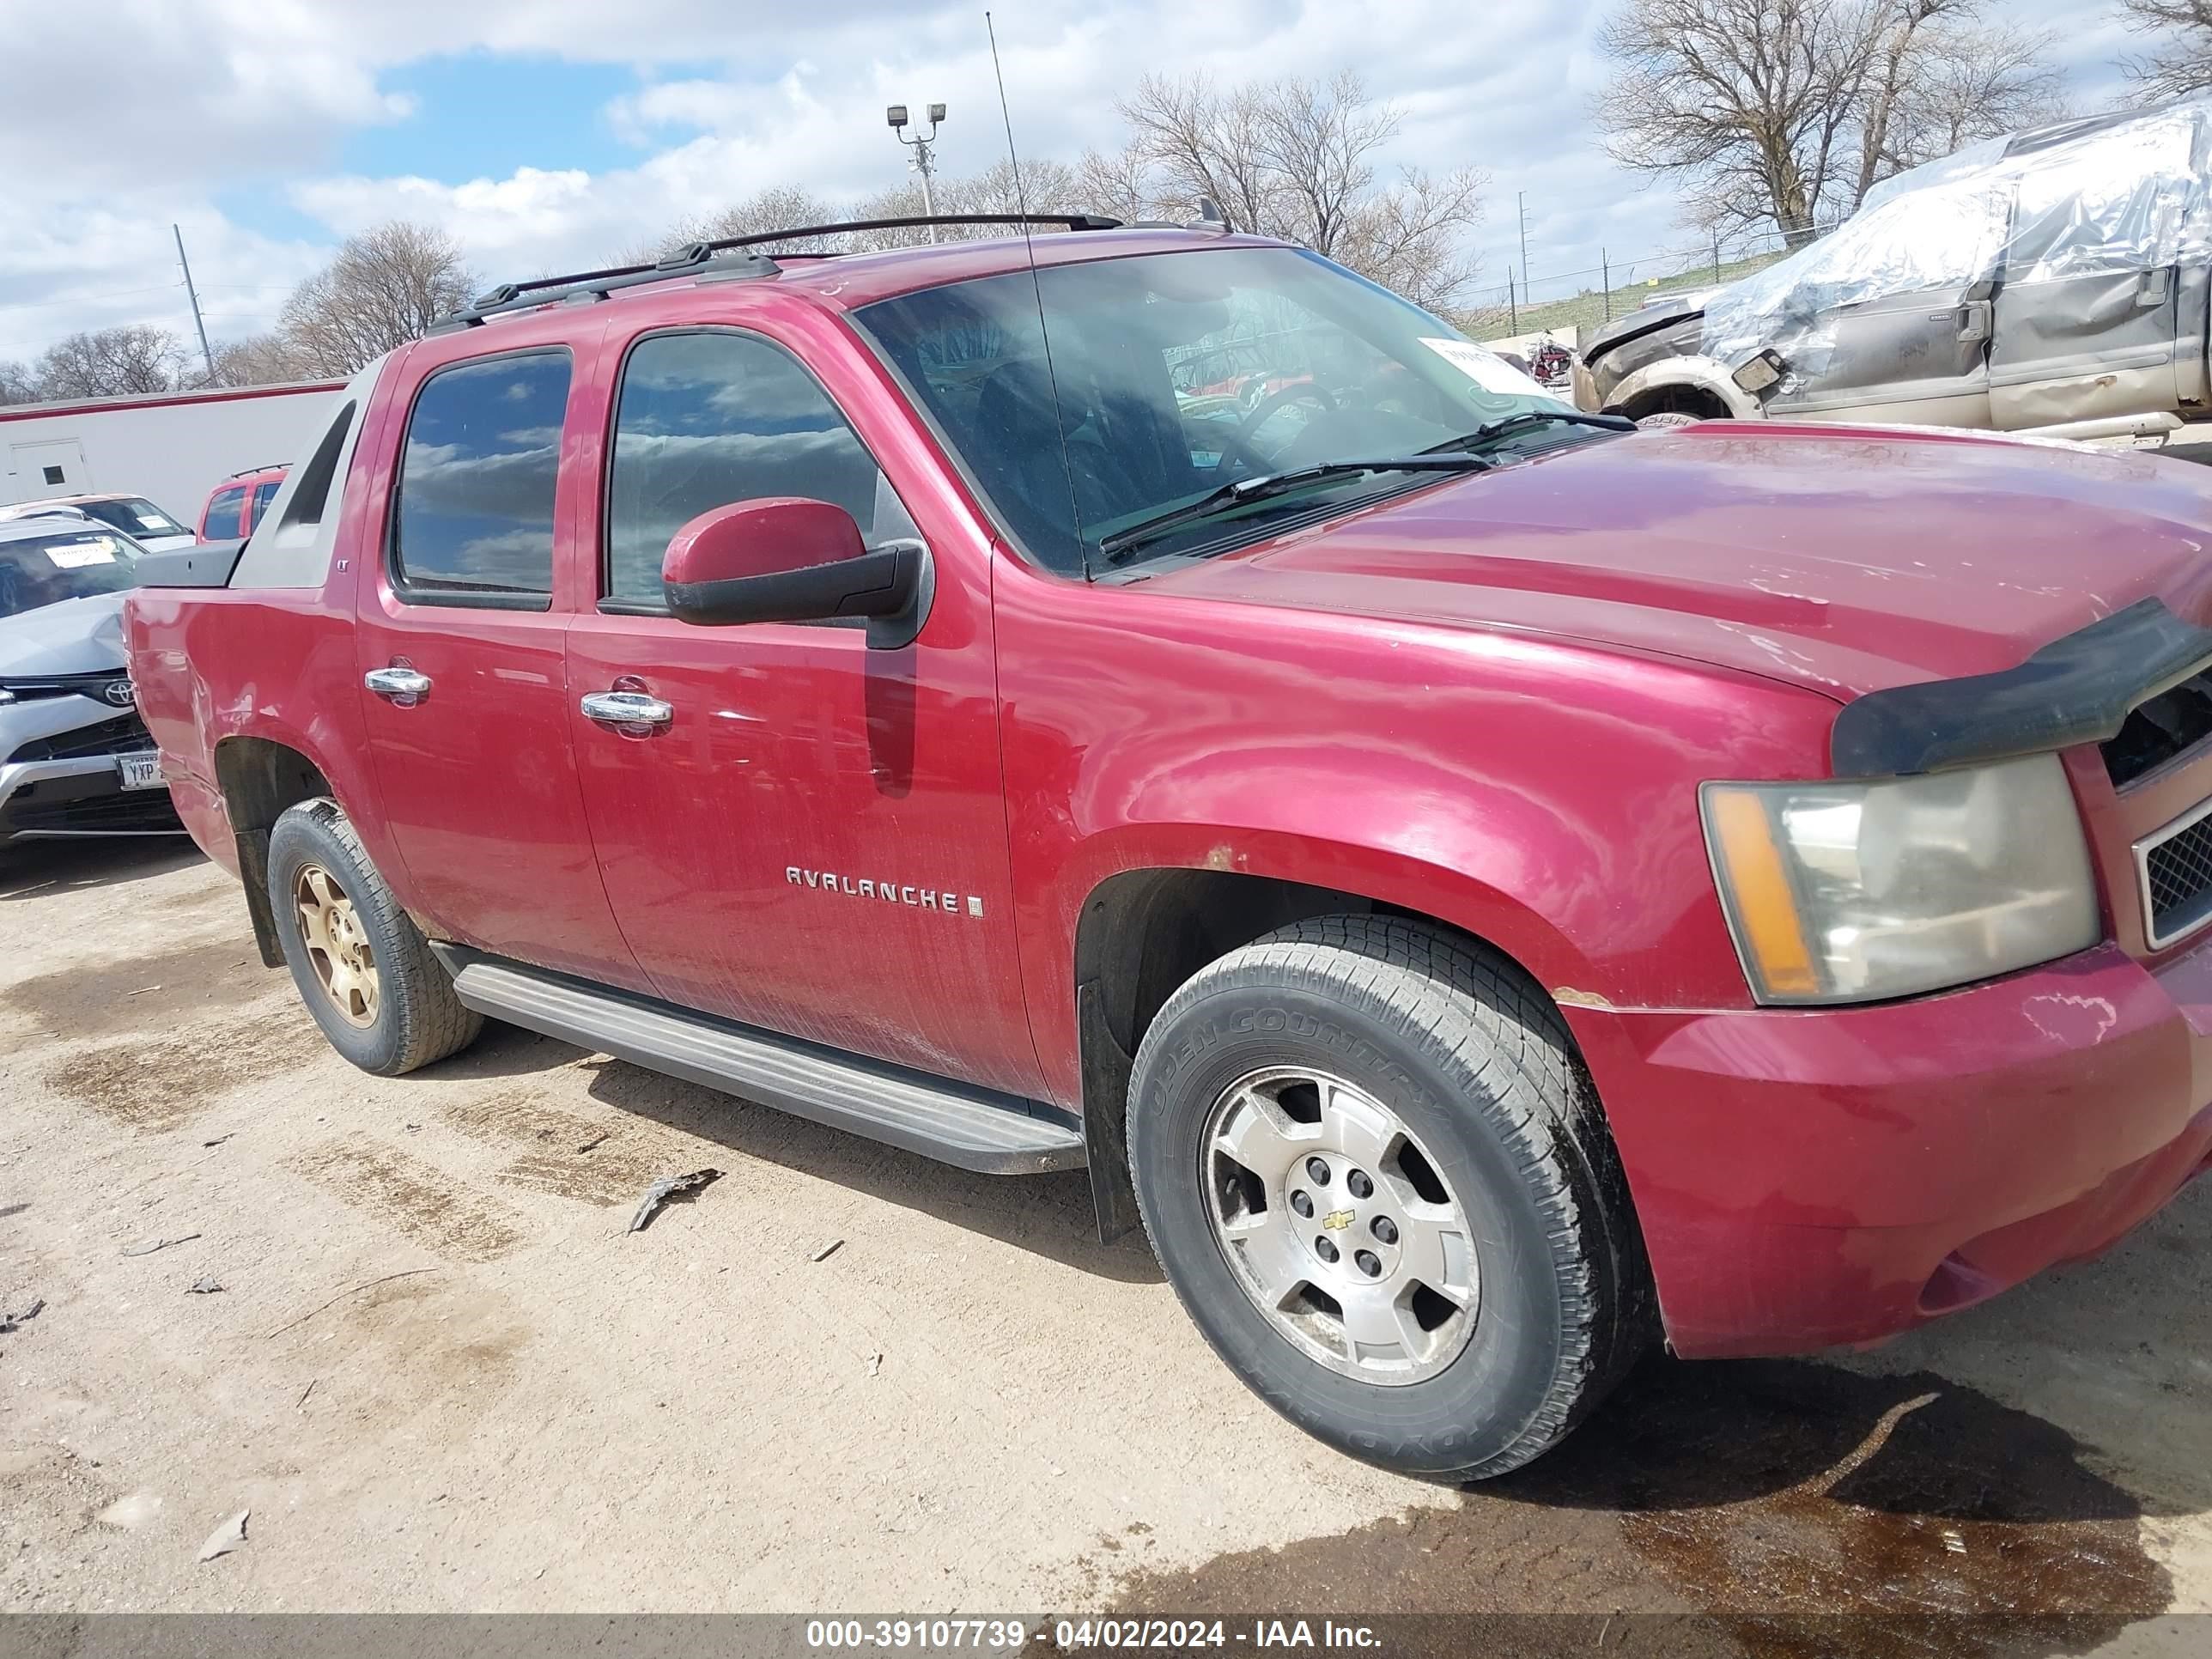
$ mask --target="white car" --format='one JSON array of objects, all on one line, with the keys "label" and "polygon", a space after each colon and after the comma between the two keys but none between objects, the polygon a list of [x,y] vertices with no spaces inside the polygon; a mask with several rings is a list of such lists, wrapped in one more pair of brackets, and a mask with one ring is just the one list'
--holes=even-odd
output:
[{"label": "white car", "polygon": [[0,507],[0,523],[34,517],[76,518],[121,531],[147,551],[164,551],[195,544],[195,532],[143,496],[108,494],[70,495]]}]

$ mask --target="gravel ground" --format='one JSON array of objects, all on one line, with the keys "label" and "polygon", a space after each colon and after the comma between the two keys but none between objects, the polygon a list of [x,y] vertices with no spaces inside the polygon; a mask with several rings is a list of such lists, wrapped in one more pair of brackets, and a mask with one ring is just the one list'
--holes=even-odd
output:
[{"label": "gravel ground", "polygon": [[[2212,1320],[2206,1316],[2212,1182],[2203,1183],[2118,1250],[1868,1355],[1701,1367],[1655,1359],[1565,1448],[1510,1480],[1462,1494],[1380,1474],[1304,1439],[1235,1385],[1186,1322],[1139,1238],[1097,1245],[1081,1176],[1014,1181],[966,1175],[509,1029],[410,1079],[366,1078],[328,1050],[281,975],[259,967],[233,882],[167,842],[0,852],[0,1310],[46,1304],[0,1343],[0,1607],[33,1611],[223,1610],[1504,1611],[1689,1616],[1669,1648],[1801,1652],[1800,1614],[1981,1614],[1944,1651],[2201,1652],[2203,1628],[2153,1615],[2212,1610]],[[634,1235],[623,1229],[650,1181],[708,1165],[724,1176]],[[1929,1651],[1888,1626],[1853,1626],[1858,1651]],[[203,1540],[246,1510],[245,1544],[204,1563]]]}]

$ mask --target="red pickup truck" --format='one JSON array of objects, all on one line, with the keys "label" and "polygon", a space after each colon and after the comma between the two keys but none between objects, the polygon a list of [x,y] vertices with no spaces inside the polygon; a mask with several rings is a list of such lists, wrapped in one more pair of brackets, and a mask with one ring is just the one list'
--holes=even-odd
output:
[{"label": "red pickup truck", "polygon": [[[981,1171],[1089,1170],[1103,1232],[1141,1223],[1188,1311],[1232,1370],[1284,1414],[1352,1455],[1436,1479],[1495,1475],[1553,1445],[1651,1343],[1696,1358],[1872,1342],[2107,1245],[2166,1202],[2212,1154],[2212,474],[2167,461],[1960,435],[1721,422],[1645,434],[1571,409],[1437,319],[1312,255],[1256,238],[1071,220],[1058,234],[824,258],[704,244],[647,267],[506,288],[360,374],[246,543],[152,556],[128,610],[131,672],[179,809],[202,847],[241,875],[254,933],[343,1054],[386,1075],[451,1054],[490,1016]],[[1176,364],[1232,343],[1278,391],[1247,407],[1176,392]]]}]

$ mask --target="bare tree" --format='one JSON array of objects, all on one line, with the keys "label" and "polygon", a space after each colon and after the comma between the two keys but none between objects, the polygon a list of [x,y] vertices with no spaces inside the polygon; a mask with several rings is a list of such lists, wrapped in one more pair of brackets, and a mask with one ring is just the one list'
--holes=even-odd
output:
[{"label": "bare tree", "polygon": [[289,298],[280,316],[279,332],[303,369],[314,375],[349,375],[380,355],[418,337],[431,323],[465,304],[475,285],[456,243],[439,229],[395,221],[346,240],[331,265],[301,283]]},{"label": "bare tree", "polygon": [[1399,112],[1370,100],[1358,76],[1346,70],[1326,82],[1280,78],[1222,90],[1206,76],[1146,76],[1120,110],[1133,129],[1130,143],[1118,156],[1089,155],[1068,182],[1078,191],[1102,191],[1121,216],[1189,217],[1200,197],[1212,198],[1235,228],[1298,242],[1434,307],[1449,305],[1474,276],[1474,264],[1462,248],[1465,233],[1480,221],[1486,174],[1468,166],[1440,174],[1407,169],[1387,184],[1377,184],[1376,158],[1400,131]]},{"label": "bare tree", "polygon": [[[618,256],[617,264],[642,264],[690,244],[828,223],[845,216],[841,207],[797,185],[770,185],[714,215],[686,218],[670,227],[664,234]],[[816,252],[838,252],[843,247],[842,238],[817,238],[792,246]],[[769,244],[761,251],[774,252],[777,246]]]},{"label": "bare tree", "polygon": [[[1012,165],[1002,160],[977,175],[935,179],[932,187],[937,212],[941,215],[1048,214],[1088,211],[1079,171],[1048,157],[1024,163],[1018,182]],[[864,199],[853,209],[853,216],[860,220],[922,216],[927,210],[918,179],[911,179]],[[933,240],[929,228],[912,228],[854,233],[848,242],[854,250],[922,246]],[[1017,228],[1012,220],[977,225],[938,227],[935,240],[947,241],[1002,236]]]},{"label": "bare tree", "polygon": [[35,375],[27,366],[18,361],[0,360],[0,406],[30,403],[40,400],[40,394]]},{"label": "bare tree", "polygon": [[1794,244],[1810,238],[1819,222],[1850,212],[1880,179],[1968,142],[2043,119],[2056,106],[2060,77],[2044,60],[2049,38],[1986,22],[1980,0],[1629,0],[1600,30],[1600,48],[1619,68],[1594,112],[1615,161],[1632,170],[1673,179],[1686,186],[1690,221],[1716,233],[1772,223]]},{"label": "bare tree", "polygon": [[1148,170],[1154,181],[1150,197],[1193,205],[1200,196],[1215,201],[1237,228],[1267,234],[1281,234],[1287,228],[1281,183],[1263,155],[1268,120],[1261,87],[1252,85],[1224,94],[1204,74],[1174,77],[1151,73],[1142,77],[1133,95],[1116,106],[1133,131],[1128,147],[1133,162]]},{"label": "bare tree", "polygon": [[1854,206],[1878,179],[1952,154],[1971,143],[2007,132],[2065,119],[2070,112],[2064,97],[2064,75],[2047,57],[2054,42],[2049,32],[2024,32],[2006,24],[1939,28],[1925,36],[1913,73],[1899,89],[1877,144],[1863,146],[1863,155],[1880,158],[1871,172],[1863,170]]},{"label": "bare tree", "polygon": [[1169,216],[1164,206],[1152,197],[1152,179],[1150,167],[1133,145],[1109,154],[1087,149],[1075,170],[1077,197],[1087,210],[1101,212],[1128,222]]},{"label": "bare tree", "polygon": [[1464,251],[1463,233],[1480,221],[1486,175],[1479,169],[1463,168],[1439,176],[1409,167],[1392,187],[1376,193],[1352,206],[1338,237],[1332,258],[1431,311],[1445,311],[1455,306],[1478,274],[1475,261]]},{"label": "bare tree", "polygon": [[195,384],[221,388],[271,384],[314,378],[316,371],[303,363],[298,353],[282,335],[271,333],[250,337],[216,346],[214,355],[214,371],[211,378],[204,371],[193,377]]},{"label": "bare tree", "polygon": [[2120,66],[2143,103],[2153,104],[2180,97],[2212,87],[2212,0],[2120,0],[2121,17],[2130,33],[2150,39],[2152,50],[2122,58]]},{"label": "bare tree", "polygon": [[53,399],[118,396],[167,392],[178,387],[185,358],[179,339],[171,331],[148,325],[130,325],[71,335],[50,349],[41,356],[35,372],[40,397]]}]

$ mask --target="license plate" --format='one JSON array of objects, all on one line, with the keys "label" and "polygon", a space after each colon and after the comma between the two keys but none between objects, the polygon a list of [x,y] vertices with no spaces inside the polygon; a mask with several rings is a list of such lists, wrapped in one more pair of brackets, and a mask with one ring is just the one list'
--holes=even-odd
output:
[{"label": "license plate", "polygon": [[146,789],[161,787],[163,783],[158,754],[144,755],[124,755],[116,757],[123,790]]}]

